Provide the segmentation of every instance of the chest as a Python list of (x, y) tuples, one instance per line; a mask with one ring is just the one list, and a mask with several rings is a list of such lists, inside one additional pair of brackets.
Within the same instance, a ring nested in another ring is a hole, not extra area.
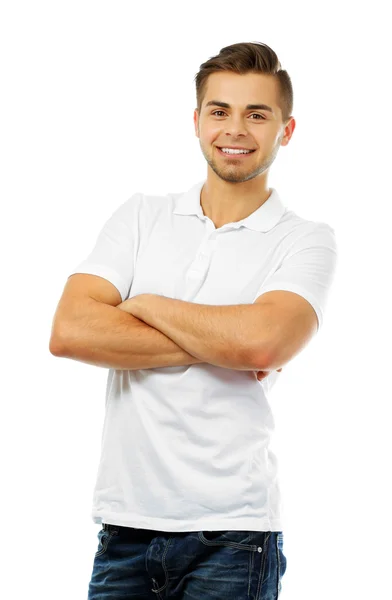
[(196, 223), (189, 229), (171, 226), (168, 222), (162, 226), (157, 226), (142, 236), (135, 261), (134, 276), (129, 297), (145, 293), (157, 294), (176, 299), (209, 304), (219, 304), (223, 305), (253, 302), (255, 293), (263, 282), (279, 265), (281, 258), (281, 250), (271, 243), (268, 233), (246, 230), (242, 228), (222, 230), (212, 230), (205, 227), (203, 223)]

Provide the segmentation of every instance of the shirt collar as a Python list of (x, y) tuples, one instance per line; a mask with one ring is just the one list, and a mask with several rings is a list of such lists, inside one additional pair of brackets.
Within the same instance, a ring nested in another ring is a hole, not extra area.
[[(246, 218), (234, 223), (230, 224), (230, 227), (237, 228), (243, 226), (256, 231), (265, 232), (273, 228), (279, 221), (286, 211), (286, 208), (277, 192), (275, 188), (270, 188), (272, 191), (268, 199), (259, 208)], [(196, 215), (205, 221), (206, 218), (201, 207), (200, 198), (201, 190), (206, 180), (202, 180), (195, 184), (186, 192), (176, 199), (174, 214), (185, 215)]]

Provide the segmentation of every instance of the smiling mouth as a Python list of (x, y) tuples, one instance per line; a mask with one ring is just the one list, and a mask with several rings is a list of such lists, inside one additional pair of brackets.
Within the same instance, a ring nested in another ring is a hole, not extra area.
[(236, 158), (242, 158), (247, 157), (254, 153), (256, 151), (254, 150), (249, 151), (251, 152), (243, 153), (224, 153), (220, 147), (217, 147), (219, 154), (225, 157)]

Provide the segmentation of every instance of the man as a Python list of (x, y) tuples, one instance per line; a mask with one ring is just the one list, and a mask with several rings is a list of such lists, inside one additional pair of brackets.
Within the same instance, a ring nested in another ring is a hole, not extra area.
[[(110, 592), (110, 599), (187, 598), (241, 600), (247, 598), (278, 598), (286, 569), (276, 459), (268, 447), (274, 424), (267, 396), (279, 370), (305, 347), (321, 325), (336, 263), (335, 231), (327, 224), (305, 220), (284, 206), (276, 190), (267, 186), (268, 173), (280, 147), (288, 145), (295, 127), (295, 119), (284, 114), (282, 90), (277, 77), (254, 68), (247, 72), (217, 69), (198, 81), (198, 106), (194, 114), (195, 132), (208, 165), (207, 178), (184, 193), (157, 197), (136, 193), (115, 211), (101, 231), (94, 249), (69, 277), (52, 326), (51, 353), (109, 368), (101, 460), (94, 494), (93, 521), (102, 525), (89, 588), (89, 600)], [(255, 49), (253, 44), (232, 45), (233, 56), (241, 50), (274, 53), (266, 46)]]

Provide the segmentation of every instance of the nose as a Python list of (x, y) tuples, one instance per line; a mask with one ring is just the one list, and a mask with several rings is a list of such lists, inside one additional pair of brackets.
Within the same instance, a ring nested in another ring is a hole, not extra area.
[(234, 139), (238, 136), (246, 136), (247, 134), (246, 124), (243, 119), (239, 116), (240, 117), (231, 117), (225, 121), (225, 126), (224, 131), (225, 135), (230, 136)]

